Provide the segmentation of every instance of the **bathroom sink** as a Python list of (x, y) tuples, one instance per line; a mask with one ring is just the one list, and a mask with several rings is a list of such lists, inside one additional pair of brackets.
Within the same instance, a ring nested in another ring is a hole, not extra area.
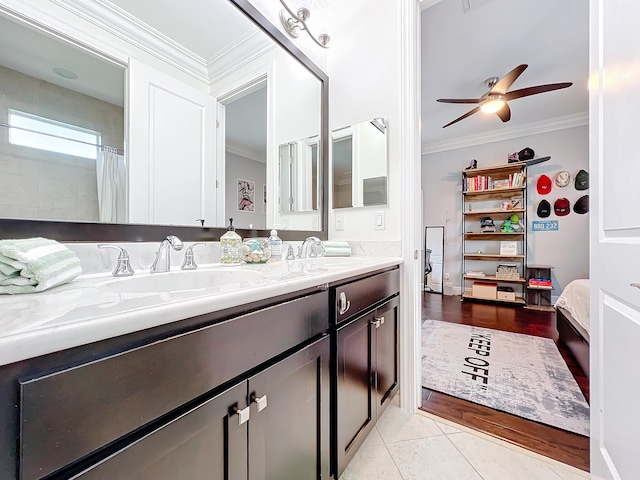
[(117, 293), (144, 293), (188, 291), (186, 290), (222, 289), (226, 290), (230, 287), (237, 286), (242, 283), (258, 280), (261, 276), (260, 272), (253, 271), (220, 268), (216, 269), (175, 271), (165, 273), (143, 274), (137, 274), (133, 276), (117, 278), (97, 285), (98, 288)]

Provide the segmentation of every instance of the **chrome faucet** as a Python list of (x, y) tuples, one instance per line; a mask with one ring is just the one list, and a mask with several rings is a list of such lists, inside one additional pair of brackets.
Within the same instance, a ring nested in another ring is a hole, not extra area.
[(298, 258), (302, 259), (307, 258), (312, 258), (317, 257), (322, 250), (323, 249), (321, 240), (319, 238), (311, 236), (306, 238), (301, 246), (298, 254)]
[(150, 273), (158, 273), (170, 271), (170, 248), (178, 251), (183, 248), (183, 243), (179, 238), (173, 235), (168, 235), (162, 242), (157, 252), (156, 257), (150, 269)]

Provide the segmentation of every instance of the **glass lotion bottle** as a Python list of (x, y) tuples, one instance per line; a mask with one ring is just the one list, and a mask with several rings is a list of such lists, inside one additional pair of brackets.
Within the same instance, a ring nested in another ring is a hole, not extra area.
[(228, 266), (237, 265), (241, 265), (242, 238), (236, 233), (232, 223), (233, 223), (233, 218), (229, 218), (229, 226), (226, 233), (220, 237), (220, 249), (221, 253), (220, 264)]

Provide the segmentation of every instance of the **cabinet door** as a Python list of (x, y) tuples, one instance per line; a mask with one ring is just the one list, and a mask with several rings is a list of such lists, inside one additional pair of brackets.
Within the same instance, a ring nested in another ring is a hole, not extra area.
[(374, 320), (374, 326), (372, 339), (375, 343), (373, 348), (374, 362), (374, 372), (376, 395), (376, 418), (380, 416), (398, 388), (398, 345), (399, 299), (396, 297), (377, 309)]
[(235, 411), (246, 407), (247, 382), (245, 381), (193, 409), (114, 454), (96, 465), (71, 478), (85, 480), (174, 480), (182, 478), (192, 480), (242, 480), (247, 478), (247, 433), (248, 423), (246, 418), (241, 419)]
[(249, 480), (318, 480), (329, 476), (329, 336), (320, 340), (270, 367), (249, 380), (249, 401), (251, 405), (251, 419), (249, 423)]
[(360, 444), (373, 427), (375, 420), (374, 383), (372, 377), (372, 322), (374, 318), (374, 313), (370, 313), (359, 318), (337, 330), (337, 421), (336, 430), (338, 475), (342, 472)]

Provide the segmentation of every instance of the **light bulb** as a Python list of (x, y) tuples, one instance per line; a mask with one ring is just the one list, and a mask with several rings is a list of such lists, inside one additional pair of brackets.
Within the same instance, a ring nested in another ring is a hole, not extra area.
[(503, 99), (503, 95), (489, 95), (482, 103), (480, 107), (481, 111), (485, 113), (495, 113), (501, 109), (507, 103)]

